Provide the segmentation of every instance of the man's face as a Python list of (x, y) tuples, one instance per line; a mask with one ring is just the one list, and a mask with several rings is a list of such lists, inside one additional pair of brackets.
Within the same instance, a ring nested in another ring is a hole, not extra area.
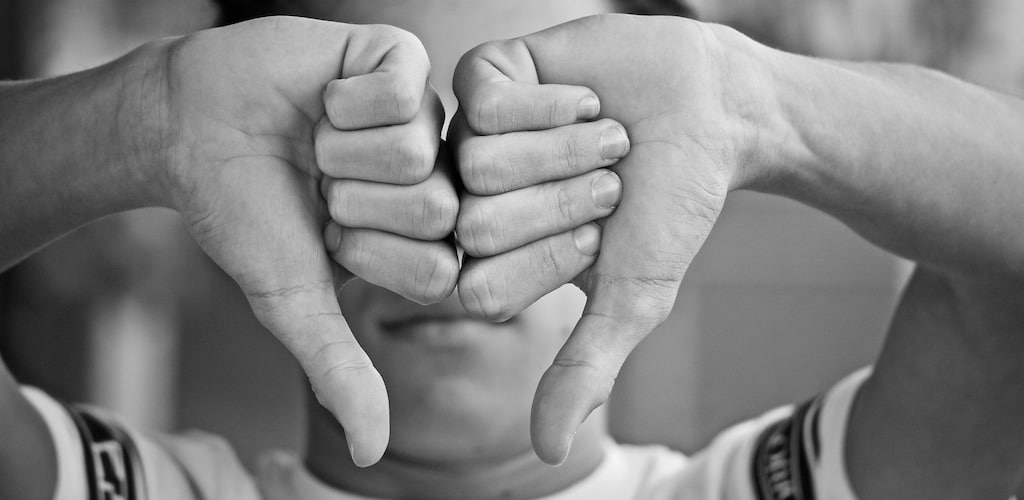
[[(356, 336), (384, 378), (388, 388), (392, 421), (389, 453), (418, 460), (455, 462), (502, 457), (530, 451), (529, 415), (536, 386), (582, 312), (586, 297), (570, 284), (550, 294), (508, 322), (495, 324), (469, 319), (455, 295), (440, 304), (426, 307), (413, 304), (397, 295), (358, 280), (346, 286), (340, 294), (342, 309)], [(525, 34), (580, 17), (612, 11), (612, 0), (581, 0), (552, 2), (548, 0), (305, 0), (302, 15), (357, 24), (391, 24), (415, 33), (425, 45), (432, 62), (431, 80), (451, 117), (458, 105), (450, 86), (455, 66), (463, 53), (483, 42)]]

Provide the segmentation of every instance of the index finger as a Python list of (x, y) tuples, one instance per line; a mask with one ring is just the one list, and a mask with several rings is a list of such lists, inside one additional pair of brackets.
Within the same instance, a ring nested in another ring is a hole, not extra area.
[(420, 109), (430, 70), (430, 62), (422, 43), (412, 34), (398, 28), (380, 25), (358, 27), (347, 43), (343, 57), (340, 79), (330, 81), (325, 88), (323, 98), (327, 115), (332, 125), (339, 130), (351, 130), (406, 123), (412, 120)]
[(464, 55), (457, 66), (453, 82), (454, 91), (465, 114), (469, 126), (476, 134), (489, 135), (509, 132), (548, 129), (596, 118), (600, 112), (600, 102), (596, 94), (586, 87), (556, 84), (539, 84), (539, 77), (528, 50), (521, 40), (515, 39), (481, 45)]

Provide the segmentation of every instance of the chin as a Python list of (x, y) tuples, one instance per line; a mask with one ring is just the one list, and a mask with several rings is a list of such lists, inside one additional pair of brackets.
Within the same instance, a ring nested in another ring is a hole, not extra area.
[(468, 317), (455, 296), (432, 306), (419, 306), (381, 289), (365, 284), (355, 287), (348, 284), (339, 298), (355, 335), (384, 379), (389, 395), (391, 415), (391, 437), (388, 452), (393, 458), (444, 466), (470, 466), (492, 460), (505, 460), (531, 451), (529, 420), (533, 397), (540, 378), (565, 340), (583, 308), (585, 297), (571, 286), (564, 287), (546, 296), (512, 320), (499, 324), (478, 321)]
[(534, 385), (528, 388), (507, 388), (504, 392), (471, 379), (446, 377), (432, 380), (427, 385), (416, 388), (414, 393), (391, 391), (391, 438), (388, 452), (393, 458), (438, 466), (456, 467), (478, 465), (482, 462), (506, 460), (530, 450), (529, 419)]

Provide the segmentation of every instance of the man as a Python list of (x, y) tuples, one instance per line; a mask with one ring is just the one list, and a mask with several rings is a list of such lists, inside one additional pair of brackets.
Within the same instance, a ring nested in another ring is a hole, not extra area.
[[(341, 303), (354, 332), (389, 386), (392, 432), (388, 452), (377, 466), (362, 470), (358, 441), (352, 462), (346, 455), (353, 443), (326, 412), (312, 411), (307, 459), (273, 458), (259, 475), (264, 498), (540, 498), (855, 498), (998, 498), (1008, 496), (1019, 474), (1022, 445), (1019, 390), (1021, 243), (1011, 229), (1020, 215), (1011, 195), (1021, 184), (1021, 146), (999, 138), (1021, 134), (1021, 104), (915, 68), (859, 66), (803, 59), (765, 49), (729, 30), (676, 19), (601, 17), (574, 22), (512, 42), (486, 45), (464, 57), (454, 80), (466, 116), (455, 121), (456, 158), (466, 189), (457, 223), (459, 240), (476, 259), (459, 274), (460, 296), (423, 309), (378, 288), (353, 284), (342, 290)], [(799, 410), (783, 409), (729, 431), (691, 461), (663, 449), (619, 447), (608, 441), (597, 412), (576, 433), (572, 452), (566, 458), (572, 428), (603, 395), (623, 356), (660, 315), (728, 190), (747, 187), (782, 193), (832, 212), (880, 243), (924, 263), (905, 295), (875, 374), (859, 373)], [(325, 181), (324, 196), (338, 225), (325, 230), (328, 249), (346, 268), (379, 273), (366, 278), (402, 290), (400, 276), (382, 271), (403, 261), (367, 263), (358, 257), (387, 258), (386, 247), (408, 259), (422, 254), (394, 236), (416, 230), (342, 210), (353, 185), (384, 192), (377, 200), (398, 198), (392, 190), (360, 184), (376, 157), (354, 148), (355, 161), (325, 161), (320, 147), (319, 168), (342, 179)], [(222, 446), (207, 440), (162, 440), (162, 449), (133, 433), (149, 495), (170, 498), (257, 498), (254, 486)], [(67, 413), (35, 392), (29, 407), (7, 380), (6, 401), (5, 427), (22, 429), (23, 449), (42, 451), (51, 438), (64, 449), (77, 442)], [(501, 326), (477, 322), (471, 317), (507, 318), (557, 283), (550, 276), (580, 273), (590, 315), (574, 333), (538, 391), (533, 432), (538, 453), (561, 468), (548, 468), (534, 457), (526, 425), (535, 386), (583, 306), (582, 297), (563, 287)], [(4, 451), (4, 456), (5, 486), (22, 481), (44, 499), (54, 489), (54, 470), (82, 482), (80, 453), (53, 453), (37, 467), (25, 468), (26, 452)], [(623, 193), (568, 197), (565, 211), (541, 210), (545, 185), (571, 196), (582, 178), (591, 187), (628, 146), (630, 153), (615, 168)], [(231, 39), (258, 25), (242, 25), (189, 40), (192, 46), (244, 48)], [(402, 195), (446, 192), (439, 168)], [(602, 156), (600, 136), (619, 125), (631, 140)], [(348, 1), (335, 14), (354, 21), (371, 6)], [(537, 19), (501, 17), (508, 30), (533, 31)], [(606, 215), (618, 205), (601, 230), (600, 255), (592, 266), (598, 229), (585, 222)], [(589, 105), (577, 114), (587, 88), (599, 97), (600, 121)], [(568, 161), (554, 153), (571, 140), (583, 145)], [(285, 20), (277, 20), (274, 40), (296, 36)], [(334, 119), (317, 144), (339, 143)], [(414, 28), (434, 55), (438, 37)], [(419, 245), (442, 263), (447, 248)], [(926, 148), (902, 139), (909, 132), (928, 139)], [(368, 219), (380, 231), (353, 238)], [(957, 124), (930, 119), (929, 113), (957, 116)], [(397, 8), (378, 13), (380, 22), (403, 11)], [(614, 320), (615, 332), (588, 323)], [(421, 13), (409, 23), (438, 21)], [(650, 51), (622, 51), (643, 42)], [(412, 282), (434, 283), (429, 272)], [(496, 214), (473, 221), (474, 211)], [(339, 365), (361, 374), (365, 366)], [(32, 408), (47, 416), (43, 426)]]

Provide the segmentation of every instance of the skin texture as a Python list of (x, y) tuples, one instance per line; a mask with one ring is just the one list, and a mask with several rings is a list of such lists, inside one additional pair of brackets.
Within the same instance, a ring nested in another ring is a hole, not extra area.
[[(440, 104), (425, 88), (430, 62), (417, 38), (393, 27), (360, 27), (295, 18), (269, 18), (146, 45), (131, 55), (95, 70), (52, 80), (14, 84), (0, 88), (0, 103), (13, 119), (4, 121), (2, 213), (23, 215), (1, 219), (0, 264), (8, 266), (38, 246), (83, 223), (120, 210), (149, 205), (165, 205), (180, 211), (197, 243), (240, 285), (259, 320), (294, 354), (310, 378), (314, 390), (347, 429), (355, 462), (365, 466), (380, 459), (388, 441), (387, 400), (384, 383), (350, 332), (335, 299), (335, 287), (352, 276), (342, 272), (334, 276), (321, 231), (328, 217), (317, 186), (322, 171), (335, 171), (347, 159), (364, 153), (343, 136), (359, 135), (358, 145), (374, 144), (373, 137), (401, 132), (401, 139), (386, 141), (394, 152), (385, 182), (414, 184), (429, 178), (439, 144)], [(405, 272), (402, 276), (416, 285), (393, 279), (394, 272), (416, 267), (416, 260), (402, 262), (407, 268), (377, 257), (375, 266), (362, 266), (366, 279), (387, 283), (418, 301), (437, 300), (451, 292), (459, 268), (453, 251), (436, 258), (436, 272)], [(382, 241), (367, 229), (351, 232), (337, 247), (371, 249)], [(354, 252), (356, 259), (372, 259), (380, 252)], [(454, 226), (455, 210), (449, 211), (446, 226)]]
[[(631, 152), (612, 169), (622, 178), (624, 190), (621, 204), (605, 224), (600, 259), (578, 280), (589, 298), (581, 320), (540, 383), (534, 407), (532, 434), (537, 454), (548, 463), (560, 463), (568, 453), (570, 435), (593, 409), (607, 399), (618, 371), (632, 348), (669, 315), (682, 277), (716, 221), (734, 176), (733, 166), (743, 162), (752, 154), (745, 148), (749, 126), (741, 112), (753, 96), (738, 97), (718, 85), (724, 79), (759, 75), (731, 74), (719, 65), (725, 50), (698, 24), (671, 18), (624, 17), (590, 18), (521, 39), (484, 45), (463, 58), (456, 72), (456, 89), (470, 129), (482, 135), (511, 132), (523, 126), (543, 128), (544, 112), (555, 104), (534, 105), (537, 114), (508, 113), (508, 109), (531, 110), (525, 103), (536, 100), (536, 83), (572, 84), (592, 88), (602, 99), (601, 114), (622, 123), (629, 132)], [(504, 300), (493, 293), (480, 292), (480, 309), (486, 312), (503, 307)], [(655, 48), (640, 54), (614, 50), (613, 45), (628, 36), (633, 44)], [(584, 35), (599, 32), (608, 35), (604, 42)], [(639, 73), (650, 83), (637, 92)], [(672, 53), (676, 64), (658, 64)], [(685, 51), (669, 52), (662, 47), (687, 47)], [(464, 171), (475, 166), (462, 164)]]
[[(292, 18), (270, 18), (256, 29), (228, 27), (185, 38), (169, 53), (169, 109), (177, 116), (176, 147), (170, 170), (172, 193), (194, 237), (209, 255), (239, 283), (258, 319), (292, 351), (310, 378), (313, 390), (346, 428), (356, 464), (371, 465), (383, 454), (388, 439), (386, 391), (382, 380), (351, 334), (334, 297), (335, 284), (320, 233), (324, 218), (316, 181), (320, 169), (330, 171), (350, 156), (337, 143), (342, 130), (361, 136), (372, 135), (374, 127), (404, 124), (427, 131), (404, 134), (413, 145), (391, 144), (391, 148), (416, 154), (393, 154), (387, 181), (406, 184), (421, 182), (429, 175), (437, 147), (437, 118), (416, 119), (438, 109), (423, 97), (429, 64), (421, 44), (413, 36), (392, 28), (369, 27), (342, 33), (339, 26)], [(262, 33), (273, 33), (277, 41), (257, 57), (245, 48), (257, 46)], [(458, 272), (453, 253), (437, 274)], [(230, 88), (217, 82), (240, 81)], [(251, 78), (230, 77), (248, 72)], [(358, 243), (363, 248), (373, 244), (364, 240)], [(423, 283), (422, 292), (434, 289)], [(232, 93), (230, 99), (216, 90)]]
[[(593, 120), (594, 109), (580, 120), (576, 111), (581, 99), (594, 93), (578, 86), (561, 86), (554, 94), (570, 105), (562, 127), (485, 143), (519, 154), (522, 160), (553, 171), (570, 160), (577, 169), (499, 196), (479, 196), (459, 190), (459, 213), (476, 213), (480, 220), (501, 218), (509, 238), (488, 249), (470, 248), (466, 263), (474, 280), (502, 283), (510, 306), (502, 324), (490, 323), (466, 308), (457, 294), (435, 305), (419, 306), (360, 279), (345, 285), (339, 296), (350, 326), (387, 383), (391, 404), (391, 441), (383, 460), (373, 468), (356, 470), (339, 452), (347, 447), (338, 425), (312, 401), (306, 464), (321, 480), (346, 490), (387, 498), (531, 498), (559, 491), (589, 474), (601, 460), (607, 432), (601, 415), (578, 433), (579, 447), (560, 469), (543, 465), (532, 450), (528, 430), (530, 403), (540, 377), (583, 308), (584, 296), (572, 286), (561, 286), (594, 262), (599, 230), (587, 222), (609, 215), (614, 206), (597, 204), (591, 188), (594, 180), (628, 150), (628, 144), (610, 159), (599, 155), (600, 135), (608, 128), (622, 129), (612, 120)], [(451, 117), (457, 105), (450, 82), (459, 57), (473, 46), (494, 37), (527, 32), (577, 17), (609, 10), (609, 1), (558, 2), (530, 0), (513, 5), (497, 0), (471, 2), (451, 1), (391, 1), (304, 2), (304, 14), (351, 22), (393, 24), (418, 35), (431, 55), (431, 81)], [(352, 182), (344, 172), (331, 173), (329, 207), (364, 207), (365, 218), (406, 205), (404, 193), (379, 191), (368, 204), (365, 184)], [(466, 217), (457, 231), (464, 246), (471, 238), (485, 243), (498, 233), (492, 224), (470, 223)], [(450, 156), (443, 152), (434, 171), (447, 171), (462, 183), (455, 149)], [(582, 225), (584, 247), (581, 251), (572, 235)], [(353, 220), (334, 218), (341, 227), (353, 227)], [(450, 129), (449, 140), (456, 141), (457, 129)], [(459, 288), (467, 283), (464, 266)], [(613, 190), (610, 196), (616, 200), (622, 195)], [(566, 150), (580, 154), (566, 158)]]
[[(517, 116), (519, 132), (562, 134), (590, 125), (570, 122), (566, 109), (579, 110), (585, 87), (600, 97), (601, 115), (626, 128), (633, 154), (613, 166), (624, 183), (620, 203), (605, 225), (598, 260), (580, 281), (594, 303), (603, 273), (648, 285), (660, 284), (659, 266), (694, 252), (705, 227), (692, 219), (714, 187), (748, 187), (792, 197), (838, 217), (870, 240), (921, 263), (899, 307), (875, 375), (857, 396), (847, 437), (847, 470), (860, 498), (997, 498), (1009, 496), (1024, 458), (1023, 402), (1019, 391), (1024, 247), (1016, 224), (1024, 215), (1016, 197), (1024, 183), (1024, 146), (1014, 139), (1024, 132), (1024, 106), (1018, 101), (919, 68), (818, 61), (770, 50), (724, 28), (677, 20), (605, 16), (573, 22), (518, 40), (486, 44), (467, 55), (456, 79), (470, 133), (456, 137), (455, 156), (471, 143), (502, 149), (492, 134), (517, 125), (485, 117)], [(118, 63), (68, 78), (0, 86), (0, 106), (23, 120), (4, 120), (4, 173), (15, 188), (0, 198), (5, 207), (29, 207), (24, 217), (2, 219), (4, 261), (8, 263), (72, 226), (113, 210), (154, 203), (193, 207), (214, 230), (196, 237), (250, 291), (289, 288), (277, 280), (278, 262), (264, 254), (319, 246), (319, 225), (308, 223), (318, 188), (317, 171), (343, 175), (378, 170), (324, 159), (319, 143), (343, 143), (335, 133), (389, 123), (373, 110), (413, 110), (397, 123), (437, 127), (438, 119), (415, 120), (430, 104), (388, 107), (398, 98), (359, 99), (348, 116), (328, 115), (329, 129), (311, 108), (338, 109), (322, 84), (288, 81), (264, 87), (258, 76), (295, 75), (296, 53), (315, 52), (312, 77), (334, 78), (337, 69), (320, 31), (348, 40), (342, 48), (388, 47), (366, 41), (405, 34), (373, 28), (346, 39), (349, 27), (274, 19), (148, 47)], [(314, 417), (308, 465), (324, 480), (357, 492), (394, 483), (394, 496), (450, 496), (451, 490), (498, 498), (518, 485), (496, 481), (505, 476), (525, 487), (523, 496), (555, 491), (592, 470), (601, 454), (586, 447), (600, 441), (603, 427), (584, 427), (564, 469), (545, 475), (529, 454), (524, 422), (531, 386), (563, 338), (579, 296), (531, 319), (524, 313), (509, 325), (481, 327), (469, 316), (489, 309), (420, 309), (393, 297), (373, 304), (405, 304), (412, 312), (390, 309), (349, 317), (374, 360), (401, 391), (400, 431), (380, 469), (350, 469), (346, 449), (354, 444), (356, 465), (381, 441), (372, 435), (364, 448), (358, 419), (373, 416), (377, 431), (386, 417), (359, 414), (342, 431), (332, 417)], [(543, 381), (534, 404), (533, 440), (542, 458), (560, 460), (576, 424), (604, 393), (632, 339), (578, 328), (566, 345), (570, 357)], [(5, 498), (47, 498), (53, 472), (48, 440), (8, 374), (0, 370), (1, 426), (19, 431), (19, 440), (0, 440), (0, 464), (33, 464), (0, 487)], [(279, 36), (275, 51), (235, 68), (242, 42)], [(105, 114), (154, 88), (169, 90), (157, 107)], [(651, 61), (638, 67), (637, 57), (614, 57), (622, 39), (650, 47)], [(614, 309), (635, 326), (657, 322), (660, 308)], [(283, 242), (245, 219), (255, 214), (260, 222), (294, 223)], [(169, 121), (181, 128), (149, 128), (144, 118), (170, 109), (186, 113)], [(418, 184), (436, 177), (423, 161), (412, 178), (380, 178), (369, 182)], [(261, 121), (246, 100), (255, 98), (289, 121)], [(140, 151), (173, 159), (156, 173), (132, 168), (148, 163)], [(322, 315), (316, 298), (299, 302), (299, 312), (338, 322), (337, 313)], [(282, 146), (294, 127), (304, 127), (302, 155)], [(632, 301), (659, 305), (666, 291), (639, 289)], [(254, 249), (259, 268), (235, 262), (237, 246)], [(473, 196), (502, 196), (533, 187), (506, 180), (496, 194), (468, 193)], [(373, 309), (355, 287), (344, 310)], [(658, 227), (638, 246), (629, 225)], [(374, 229), (419, 241), (407, 226)], [(81, 140), (65, 130), (91, 130), (107, 141)], [(323, 361), (284, 339), (305, 364)], [(374, 380), (354, 388), (357, 397), (375, 397)], [(243, 176), (239, 153), (254, 155)], [(582, 263), (593, 254), (568, 246)], [(352, 220), (336, 207), (332, 214), (347, 225)], [(61, 173), (69, 182), (43, 189)], [(500, 432), (488, 434), (483, 424), (497, 422)], [(444, 490), (445, 479), (467, 489)], [(486, 111), (486, 104), (505, 107), (501, 114)], [(369, 374), (366, 364), (355, 364), (352, 371)], [(67, 147), (39, 148), (38, 140)], [(554, 233), (565, 221), (549, 218)], [(346, 243), (327, 238), (335, 251)], [(367, 265), (365, 273), (391, 267)]]
[[(473, 130), (480, 134), (508, 131), (510, 126), (492, 118), (530, 112), (522, 103), (523, 83), (585, 85), (602, 98), (602, 115), (620, 121), (630, 134), (632, 153), (615, 166), (625, 185), (621, 204), (604, 226), (601, 254), (583, 282), (589, 298), (584, 316), (541, 382), (534, 404), (531, 433), (539, 456), (552, 463), (564, 456), (576, 425), (605, 398), (624, 356), (664, 315), (682, 274), (716, 216), (726, 191), (745, 187), (788, 196), (834, 215), (874, 243), (921, 263), (895, 315), (877, 372), (859, 394), (851, 418), (846, 448), (848, 472), (860, 498), (1005, 498), (1012, 492), (1024, 454), (1024, 433), (1016, 423), (1024, 413), (1024, 399), (1019, 395), (1021, 306), (1024, 301), (1024, 238), (1016, 229), (1024, 213), (1021, 204), (1009, 202), (1024, 184), (1024, 146), (1013, 138), (1024, 132), (1024, 104), (1017, 98), (996, 94), (917, 67), (819, 61), (767, 49), (728, 29), (682, 20), (598, 15), (517, 39), (487, 43), (466, 55), (456, 71), (456, 90)], [(613, 44), (625, 39), (649, 48), (650, 60), (631, 52), (618, 58)], [(507, 107), (496, 115), (494, 105)]]

